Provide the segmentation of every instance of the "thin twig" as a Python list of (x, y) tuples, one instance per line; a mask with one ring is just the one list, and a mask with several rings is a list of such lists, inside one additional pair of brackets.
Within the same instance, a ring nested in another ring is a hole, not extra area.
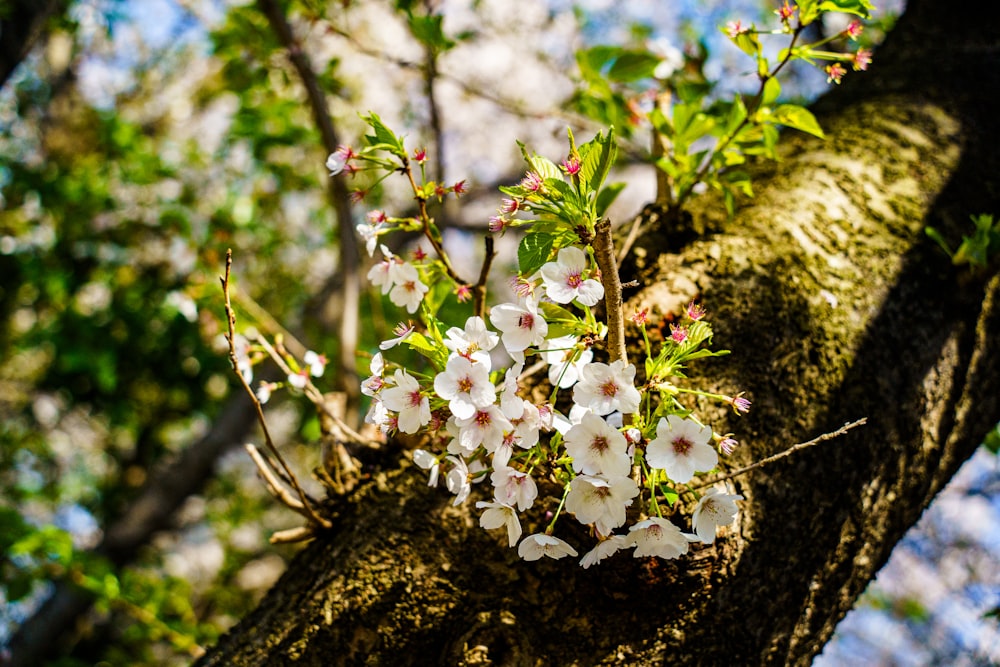
[(632, 221), (629, 232), (617, 256), (617, 261), (620, 265), (627, 256), (638, 237), (643, 219), (644, 215), (640, 213)]
[(496, 254), (494, 250), (494, 239), (491, 234), (487, 234), (484, 239), (485, 249), (485, 254), (478, 281), (472, 288), (474, 297), (474, 314), (480, 317), (484, 317), (487, 286), (487, 282), (491, 266)]
[(270, 461), (262, 455), (258, 448), (248, 443), (243, 446), (253, 461), (272, 495), (292, 510), (305, 515), (306, 509), (302, 502), (293, 496), (275, 475), (273, 467)]
[[(328, 408), (321, 392), (307, 376), (306, 383), (302, 390), (305, 396), (313, 403), (315, 407), (332, 420), (343, 432), (345, 438), (355, 444), (370, 448), (374, 447), (372, 443), (354, 430)], [(258, 335), (253, 340), (263, 348), (270, 358), (287, 377), (295, 373), (283, 357), (265, 337)]]
[(235, 344), (235, 328), (236, 320), (230, 297), (230, 280), (232, 260), (232, 252), (229, 248), (226, 258), (225, 276), (221, 279), (225, 302), (225, 308), (228, 326), (226, 337), (229, 344), (229, 356), (234, 372), (254, 406), (268, 451), (275, 457), (284, 473), (287, 477), (286, 481), (292, 486), (302, 503), (308, 511), (309, 519), (326, 529), (333, 525), (326, 519), (318, 515), (314, 510), (311, 500), (303, 490), (289, 467), (274, 444), (269, 432), (261, 403), (239, 369)]
[(791, 455), (796, 452), (846, 434), (850, 430), (867, 423), (867, 417), (846, 424), (834, 431), (826, 433), (806, 442), (795, 444), (783, 451), (771, 456), (708, 481), (693, 485), (689, 485), (688, 489), (694, 490), (712, 485), (741, 475)]

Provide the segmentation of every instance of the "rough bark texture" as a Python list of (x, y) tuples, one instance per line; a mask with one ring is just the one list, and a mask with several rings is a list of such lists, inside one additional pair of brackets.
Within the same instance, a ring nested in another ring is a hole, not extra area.
[(678, 561), (641, 560), (619, 555), (588, 571), (567, 560), (523, 564), (465, 508), (450, 508), (445, 493), (423, 487), (423, 472), (405, 469), (384, 474), (337, 509), (336, 528), (303, 551), (261, 605), (202, 659), (201, 665), (493, 664), (724, 665), (808, 665), (903, 534), (1000, 417), (1000, 280), (953, 267), (922, 231), (929, 223), (958, 240), (975, 212), (999, 213), (996, 146), (1000, 146), (997, 37), (973, 18), (989, 6), (981, 1), (952, 17), (941, 2), (913, 2), (869, 75), (817, 105), (828, 140), (791, 140), (783, 161), (757, 177), (757, 196), (729, 223), (712, 204), (694, 212), (694, 225), (705, 232), (682, 248), (661, 248), (667, 235), (654, 228), (639, 244), (643, 249), (635, 270), (644, 287), (628, 302), (668, 313), (699, 294), (715, 322), (717, 346), (733, 349), (730, 357), (692, 369), (724, 391), (747, 390), (755, 407), (740, 421), (720, 413), (712, 424), (741, 438), (736, 463), (752, 461), (866, 415), (869, 426), (734, 481), (746, 499), (737, 525), (722, 539)]

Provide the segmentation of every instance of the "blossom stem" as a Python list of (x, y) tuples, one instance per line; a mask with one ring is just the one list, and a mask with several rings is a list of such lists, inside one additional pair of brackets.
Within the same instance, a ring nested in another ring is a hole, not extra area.
[(565, 504), (568, 495), (570, 491), (570, 485), (568, 482), (564, 487), (564, 492), (559, 505), (554, 515), (552, 520), (546, 528), (545, 534), (550, 535), (553, 533), (555, 525)]
[(724, 402), (729, 402), (731, 401), (730, 397), (723, 395), (687, 388), (673, 386), (676, 392), (696, 395), (717, 400)]
[(419, 216), (422, 226), (422, 232), (431, 244), (449, 277), (457, 284), (472, 287), (456, 273), (440, 241), (432, 229), (432, 223), (427, 208), (426, 198), (416, 183), (408, 157), (401, 156), (402, 165), (401, 169), (406, 174), (418, 204)]

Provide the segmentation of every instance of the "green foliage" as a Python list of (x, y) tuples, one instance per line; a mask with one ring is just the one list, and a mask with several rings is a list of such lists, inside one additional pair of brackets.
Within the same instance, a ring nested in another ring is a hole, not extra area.
[(970, 218), (975, 228), (972, 236), (964, 236), (957, 249), (953, 252), (942, 234), (936, 229), (929, 226), (925, 228), (925, 233), (941, 247), (948, 255), (956, 266), (967, 265), (974, 271), (984, 270), (1000, 251), (1000, 221), (994, 222), (993, 215), (981, 214)]
[[(845, 71), (840, 63), (854, 64), (854, 69), (864, 69), (855, 58), (870, 58), (870, 53), (839, 53), (820, 49), (833, 39), (860, 33), (860, 27), (853, 25), (843, 33), (809, 44), (798, 43), (806, 27), (825, 12), (842, 12), (868, 19), (871, 6), (867, 0), (812, 1), (787, 5), (778, 13), (780, 27), (769, 31), (735, 21), (719, 28), (741, 51), (753, 60), (758, 86), (755, 94), (737, 94), (728, 101), (712, 98), (714, 85), (705, 78), (702, 68), (707, 50), (702, 42), (700, 50), (688, 49), (683, 63), (672, 63), (659, 54), (635, 47), (595, 46), (576, 53), (581, 83), (573, 100), (578, 110), (602, 122), (617, 125), (628, 138), (644, 116), (657, 134), (657, 146), (651, 161), (667, 176), (658, 197), (670, 208), (680, 208), (702, 186), (721, 192), (729, 215), (734, 213), (738, 196), (753, 196), (748, 171), (740, 167), (753, 155), (777, 159), (776, 147), (781, 127), (793, 129), (823, 139), (823, 132), (812, 113), (802, 106), (780, 102), (781, 86), (777, 76), (790, 61), (801, 60), (815, 65), (819, 61), (833, 61), (838, 69), (825, 68), (838, 83)], [(770, 60), (761, 38), (778, 35), (790, 41), (774, 61)], [(639, 100), (653, 100), (652, 109), (641, 113)], [(669, 64), (670, 75), (657, 74), (662, 65)]]
[(1000, 424), (997, 424), (986, 436), (984, 439), (983, 445), (985, 449), (995, 455), (1000, 455)]

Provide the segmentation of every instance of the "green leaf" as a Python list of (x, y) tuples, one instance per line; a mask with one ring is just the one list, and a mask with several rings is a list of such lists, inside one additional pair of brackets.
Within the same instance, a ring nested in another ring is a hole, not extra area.
[(417, 40), (439, 53), (446, 51), (454, 47), (456, 43), (445, 36), (442, 27), (443, 16), (439, 15), (421, 16), (410, 14), (408, 18), (411, 32)]
[(765, 106), (773, 104), (779, 98), (781, 91), (781, 86), (779, 80), (775, 77), (769, 77), (766, 81), (763, 87), (761, 102), (761, 104)]
[(616, 82), (628, 83), (653, 77), (653, 72), (659, 63), (661, 59), (648, 52), (642, 51), (626, 51), (615, 60), (608, 73), (608, 78)]
[(804, 107), (797, 105), (786, 104), (776, 107), (772, 116), (772, 121), (779, 124), (795, 129), (820, 138), (825, 138), (825, 134), (812, 113)]
[(562, 172), (553, 162), (542, 156), (535, 154), (528, 159), (528, 163), (532, 170), (539, 174), (543, 180), (551, 179), (562, 180)]
[(553, 234), (541, 233), (528, 233), (521, 241), (518, 248), (518, 263), (520, 274), (531, 275), (549, 260), (555, 238)]
[(994, 455), (1000, 455), (1000, 424), (997, 424), (987, 435), (984, 439), (983, 446)]
[(621, 47), (602, 45), (576, 52), (576, 58), (577, 62), (585, 79), (593, 78), (597, 79), (604, 80), (603, 71), (608, 65), (614, 62), (623, 51)]
[[(757, 35), (752, 27), (749, 32), (742, 32), (730, 38), (734, 44), (748, 55), (755, 58), (761, 51), (761, 44)], [(720, 30), (724, 33), (728, 35), (728, 29), (724, 26), (720, 26)]]
[(588, 185), (591, 192), (596, 192), (600, 190), (616, 158), (617, 152), (617, 146), (614, 136), (614, 128), (610, 127), (607, 136), (600, 132), (589, 142), (580, 147), (581, 159), (580, 181)]
[(383, 147), (388, 150), (401, 157), (406, 157), (406, 152), (402, 139), (396, 136), (397, 135), (383, 123), (377, 114), (371, 112), (366, 116), (361, 117), (374, 131), (374, 135), (366, 135), (365, 140), (373, 147)]
[(874, 5), (868, 0), (824, 0), (817, 5), (820, 12), (841, 12), (856, 15), (865, 19), (870, 18), (870, 12), (874, 9)]
[(624, 189), (626, 184), (622, 182), (615, 182), (604, 187), (600, 192), (595, 203), (596, 213), (598, 218), (604, 217), (607, 210)]
[(426, 357), (432, 360), (436, 360), (443, 356), (438, 348), (429, 340), (425, 336), (418, 332), (412, 332), (402, 343)]

